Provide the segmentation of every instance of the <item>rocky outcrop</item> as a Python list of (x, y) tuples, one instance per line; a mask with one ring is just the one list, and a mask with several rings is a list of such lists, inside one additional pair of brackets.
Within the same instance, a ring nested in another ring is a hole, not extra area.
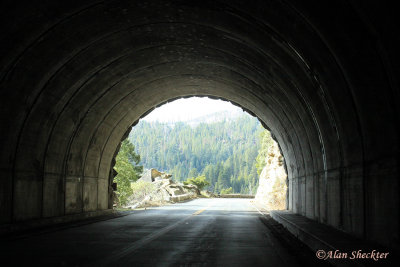
[(157, 170), (153, 168), (144, 172), (144, 173), (138, 181), (154, 182), (157, 178), (159, 180), (163, 178), (167, 178), (172, 177), (172, 175), (164, 173), (165, 172), (160, 172)]
[(280, 153), (279, 148), (276, 142), (274, 142), (269, 149), (266, 159), (266, 165), (263, 169), (260, 175), (259, 184), (255, 198), (255, 201), (266, 209), (271, 210), (279, 210), (286, 209), (286, 192), (287, 188), (286, 183), (286, 178), (287, 176), (283, 164), (283, 158)]
[(196, 185), (185, 185), (181, 183), (177, 183), (171, 179), (172, 175), (161, 172), (154, 169), (151, 169), (144, 174), (137, 182), (131, 184), (134, 194), (129, 199), (128, 208), (133, 208), (164, 205), (163, 204), (176, 202), (195, 198), (201, 194)]

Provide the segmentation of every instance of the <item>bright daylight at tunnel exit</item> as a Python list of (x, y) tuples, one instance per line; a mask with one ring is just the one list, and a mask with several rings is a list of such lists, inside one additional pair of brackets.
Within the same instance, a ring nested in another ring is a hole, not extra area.
[(227, 101), (194, 97), (181, 99), (162, 105), (140, 120), (121, 144), (114, 168), (117, 174), (114, 178), (113, 206), (117, 208), (136, 208), (156, 206), (200, 197), (251, 198), (255, 197), (255, 201), (264, 208), (270, 210), (286, 209), (287, 181), (283, 157), (280, 152), (278, 144), (273, 140), (269, 131), (265, 129), (257, 119)]
[(7, 266), (358, 266), (397, 266), (400, 259), (400, 38), (398, 26), (400, 22), (396, 1), (350, 0), (321, 1), (269, 0), (91, 0), (69, 1), (1, 0), (0, 8), (0, 264)]

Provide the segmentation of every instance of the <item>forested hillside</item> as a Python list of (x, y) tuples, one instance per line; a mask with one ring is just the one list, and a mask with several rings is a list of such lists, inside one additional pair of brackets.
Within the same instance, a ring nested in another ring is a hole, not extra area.
[(154, 168), (172, 174), (175, 180), (181, 181), (204, 174), (211, 185), (209, 189), (218, 193), (225, 189), (232, 188), (234, 193), (255, 193), (258, 183), (256, 160), (260, 147), (260, 134), (264, 130), (257, 119), (246, 114), (233, 119), (226, 119), (222, 121), (210, 123), (200, 123), (193, 127), (184, 122), (180, 122), (172, 124), (165, 123), (140, 121), (133, 129), (129, 137), (141, 159), (141, 164), (145, 169)]

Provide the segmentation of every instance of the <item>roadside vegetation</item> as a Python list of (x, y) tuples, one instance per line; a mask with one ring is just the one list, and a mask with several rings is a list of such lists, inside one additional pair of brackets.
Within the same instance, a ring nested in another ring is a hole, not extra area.
[(126, 204), (129, 197), (134, 193), (131, 187), (131, 183), (135, 182), (141, 175), (144, 167), (139, 165), (140, 161), (140, 155), (136, 154), (134, 145), (128, 140), (124, 140), (121, 144), (119, 152), (116, 158), (116, 163), (114, 168), (118, 173), (114, 180), (117, 184), (117, 193), (119, 205), (122, 206)]
[(156, 185), (155, 185), (152, 183), (140, 180), (131, 184), (132, 195), (129, 197), (129, 201), (134, 202), (139, 202), (143, 200), (147, 195), (154, 193), (157, 189)]
[[(146, 196), (158, 190), (152, 183), (141, 181), (135, 183), (141, 176), (144, 169), (154, 168), (172, 174), (172, 179), (185, 185), (195, 185), (204, 196), (211, 197), (220, 194), (255, 194), (260, 181), (259, 177), (263, 173), (271, 177), (266, 166), (273, 163), (278, 167), (283, 168), (283, 158), (280, 154), (276, 144), (267, 130), (263, 129), (257, 119), (248, 115), (243, 115), (237, 118), (210, 123), (199, 123), (195, 126), (180, 122), (172, 124), (142, 121), (134, 127), (129, 137), (121, 143), (121, 147), (116, 159), (115, 169), (118, 173), (114, 180), (118, 186), (117, 194), (120, 207), (129, 203), (142, 201)], [(273, 201), (275, 206), (284, 206), (286, 194), (285, 177), (278, 180), (274, 180), (273, 191), (268, 193), (274, 197), (269, 202)]]
[(245, 114), (237, 117), (215, 122), (200, 122), (194, 125), (184, 122), (168, 123), (140, 121), (132, 130), (129, 139), (135, 145), (137, 153), (141, 155), (141, 162), (145, 169), (155, 168), (171, 174), (174, 180), (182, 182), (190, 178), (204, 177), (209, 184), (206, 189), (216, 194), (231, 188), (232, 193), (255, 194), (258, 184), (257, 164), (256, 160), (260, 147), (259, 135), (264, 129), (256, 118)]
[(182, 182), (186, 185), (190, 184), (195, 185), (196, 185), (199, 190), (201, 191), (206, 187), (210, 185), (210, 182), (205, 179), (207, 178), (203, 175), (195, 178), (188, 178), (186, 181)]

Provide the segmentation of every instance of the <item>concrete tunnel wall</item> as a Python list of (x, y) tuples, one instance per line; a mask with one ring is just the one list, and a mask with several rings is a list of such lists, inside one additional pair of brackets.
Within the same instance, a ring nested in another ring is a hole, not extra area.
[(399, 246), (399, 140), (398, 39), (395, 28), (393, 7), (371, 1), (289, 1), (277, 0), (255, 1), (224, 0), (212, 1), (95, 1), (72, 1), (1, 1), (1, 77), (1, 133), (0, 220), (2, 224), (108, 209), (113, 158), (122, 139), (130, 128), (141, 116), (161, 103), (184, 96), (205, 95), (230, 100), (256, 115), (271, 131), (279, 143), (286, 162), (289, 180), (289, 210), (335, 227), (357, 236), (391, 246)]

